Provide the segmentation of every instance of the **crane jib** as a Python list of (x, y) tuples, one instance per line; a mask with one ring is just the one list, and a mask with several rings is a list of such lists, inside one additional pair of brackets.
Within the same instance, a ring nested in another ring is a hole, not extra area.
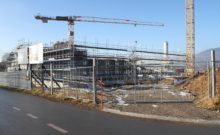
[(106, 18), (97, 17), (81, 16), (61, 16), (51, 17), (36, 15), (38, 16), (35, 16), (36, 19), (41, 20), (46, 23), (48, 22), (48, 20), (65, 21), (67, 21), (71, 23), (72, 25), (74, 21), (82, 22), (86, 22), (101, 23), (107, 23), (124, 24), (137, 25), (153, 26), (157, 26), (162, 27), (165, 25), (163, 23), (153, 22), (143, 22), (137, 21), (126, 19), (122, 19)]

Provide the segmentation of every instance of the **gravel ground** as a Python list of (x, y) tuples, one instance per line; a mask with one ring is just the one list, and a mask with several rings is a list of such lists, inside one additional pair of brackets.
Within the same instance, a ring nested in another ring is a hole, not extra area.
[(134, 104), (126, 106), (112, 105), (105, 105), (108, 107), (114, 109), (118, 109), (122, 111), (139, 113), (144, 114), (150, 114), (154, 115), (167, 116), (183, 118), (201, 119), (210, 120), (220, 120), (220, 115), (219, 110), (217, 111), (213, 111), (204, 109), (196, 108), (193, 103), (172, 103), (166, 104), (168, 103), (165, 103), (161, 104)]

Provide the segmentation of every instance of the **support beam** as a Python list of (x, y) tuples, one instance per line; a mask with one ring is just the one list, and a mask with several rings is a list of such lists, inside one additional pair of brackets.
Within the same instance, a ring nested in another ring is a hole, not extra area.
[(48, 89), (48, 87), (44, 82), (42, 83), (41, 79), (41, 75), (40, 78), (32, 69), (32, 78), (42, 87), (44, 87)]
[[(61, 90), (61, 87), (55, 78), (53, 76), (52, 80), (53, 78), (53, 82), (55, 82), (55, 83)], [(46, 70), (46, 69), (43, 65), (43, 68), (46, 74), (48, 74), (50, 77), (50, 74), (51, 76), (50, 71)]]

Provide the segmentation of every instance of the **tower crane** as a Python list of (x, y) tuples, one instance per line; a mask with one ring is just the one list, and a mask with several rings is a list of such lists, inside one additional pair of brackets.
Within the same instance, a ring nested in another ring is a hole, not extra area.
[(138, 26), (136, 25), (151, 26), (156, 26), (163, 27), (164, 25), (163, 23), (153, 22), (145, 22), (130, 20), (126, 19), (122, 19), (106, 18), (99, 17), (83, 16), (61, 16), (51, 17), (38, 15), (34, 17), (36, 18), (34, 19), (41, 20), (42, 20), (43, 23), (48, 23), (49, 20), (58, 21), (66, 21), (68, 24), (68, 47), (73, 47), (74, 49), (74, 25), (76, 21), (79, 22), (85, 22), (102, 23), (119, 24), (124, 24)]

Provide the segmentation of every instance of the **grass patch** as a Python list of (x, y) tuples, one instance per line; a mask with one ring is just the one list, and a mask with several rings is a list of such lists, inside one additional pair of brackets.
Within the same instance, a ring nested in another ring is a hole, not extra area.
[(0, 85), (0, 88), (2, 88), (9, 91), (22, 92), (28, 91), (28, 90), (16, 88), (7, 86)]
[(58, 102), (67, 103), (69, 104), (78, 106), (78, 107), (87, 109), (92, 110), (98, 110), (97, 104), (96, 106), (92, 101), (87, 101), (89, 100), (84, 101), (83, 99), (75, 99), (66, 97), (63, 93), (55, 93), (52, 95), (51, 96), (50, 92), (46, 92), (39, 89), (37, 89), (29, 90), (16, 88), (5, 86), (0, 85), (0, 88), (2, 88), (9, 91), (22, 93), (31, 95), (41, 97), (47, 99), (51, 101)]

